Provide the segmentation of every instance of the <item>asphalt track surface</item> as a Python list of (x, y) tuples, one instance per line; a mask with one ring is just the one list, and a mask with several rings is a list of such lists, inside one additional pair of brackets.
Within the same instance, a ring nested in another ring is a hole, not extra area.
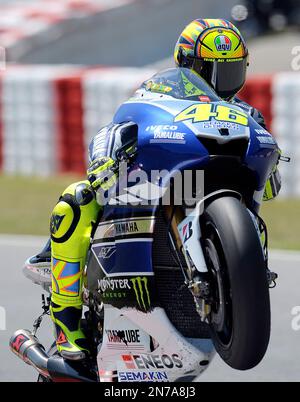
[(20, 63), (70, 64), (139, 66), (143, 66), (171, 56), (178, 36), (185, 26), (195, 18), (229, 18), (232, 6), (236, 4), (238, 0), (226, 0), (221, 2), (216, 0), (139, 0), (135, 3), (98, 14), (83, 21), (78, 21), (78, 26), (70, 32), (61, 36), (57, 33), (57, 39), (46, 45), (41, 45), (28, 52), (17, 59), (11, 60)]
[[(270, 268), (279, 274), (278, 286), (271, 291), (272, 315), (272, 332), (270, 346), (263, 362), (255, 369), (245, 372), (239, 372), (232, 369), (222, 362), (219, 357), (215, 357), (212, 363), (204, 374), (200, 377), (198, 381), (269, 381), (273, 382), (286, 381), (300, 381), (300, 331), (292, 330), (292, 309), (296, 306), (300, 306), (299, 286), (300, 282), (300, 253), (290, 252), (271, 252)], [(22, 275), (21, 268), (25, 259), (37, 251), (42, 246), (44, 239), (25, 237), (6, 236), (0, 235), (0, 259), (1, 263), (0, 270), (1, 277), (0, 288), (0, 305), (6, 309), (6, 330), (0, 331), (0, 382), (7, 381), (35, 381), (37, 377), (35, 370), (24, 363), (11, 353), (8, 346), (9, 338), (14, 331), (21, 328), (32, 329), (32, 323), (40, 312), (40, 288), (32, 283)], [(47, 318), (38, 335), (41, 341), (47, 346), (53, 342), (51, 320)]]

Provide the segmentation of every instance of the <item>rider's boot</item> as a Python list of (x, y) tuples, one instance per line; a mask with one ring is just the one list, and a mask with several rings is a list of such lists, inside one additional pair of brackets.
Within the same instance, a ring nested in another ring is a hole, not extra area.
[(88, 353), (88, 348), (85, 336), (81, 329), (82, 301), (83, 273), (87, 257), (87, 252), (89, 248), (91, 233), (97, 221), (100, 209), (92, 193), (87, 192), (88, 182), (80, 182), (72, 185), (67, 188), (60, 198), (52, 213), (50, 224), (52, 257), (51, 261), (52, 277), (51, 315), (55, 328), (56, 342), (58, 351), (64, 358), (74, 360), (84, 359)]
[(53, 321), (55, 329), (56, 343), (58, 351), (63, 358), (71, 360), (81, 360), (87, 357), (89, 353), (87, 342), (84, 334), (81, 329), (82, 306), (64, 307), (56, 304), (52, 302), (50, 308), (52, 321)]

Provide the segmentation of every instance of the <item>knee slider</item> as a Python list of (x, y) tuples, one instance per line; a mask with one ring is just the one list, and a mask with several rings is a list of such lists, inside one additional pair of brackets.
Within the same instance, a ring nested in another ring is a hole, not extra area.
[(74, 196), (70, 194), (64, 194), (60, 199), (58, 203), (55, 207), (51, 216), (50, 223), (50, 228), (51, 238), (54, 242), (59, 243), (64, 243), (71, 237), (75, 230), (77, 226), (80, 219), (81, 213), (80, 207), (76, 200)]

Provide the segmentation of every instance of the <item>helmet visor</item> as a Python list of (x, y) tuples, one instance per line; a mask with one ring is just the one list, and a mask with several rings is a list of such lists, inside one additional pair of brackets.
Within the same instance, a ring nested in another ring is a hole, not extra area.
[(215, 90), (221, 98), (225, 99), (233, 97), (243, 86), (245, 82), (248, 62), (248, 57), (237, 59), (222, 59), (209, 61), (197, 59), (194, 62), (193, 69), (201, 75)]

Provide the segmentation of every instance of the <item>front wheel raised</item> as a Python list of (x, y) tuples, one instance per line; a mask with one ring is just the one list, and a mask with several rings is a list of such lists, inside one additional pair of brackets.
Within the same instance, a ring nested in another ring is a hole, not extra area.
[(266, 267), (260, 240), (250, 214), (240, 201), (232, 197), (224, 197), (213, 201), (205, 210), (201, 218), (202, 235), (202, 242), (210, 275), (213, 301), (210, 322), (211, 335), (216, 349), (221, 358), (230, 366), (236, 369), (245, 370), (253, 368), (261, 361), (265, 354), (268, 346), (270, 335), (270, 301)]

